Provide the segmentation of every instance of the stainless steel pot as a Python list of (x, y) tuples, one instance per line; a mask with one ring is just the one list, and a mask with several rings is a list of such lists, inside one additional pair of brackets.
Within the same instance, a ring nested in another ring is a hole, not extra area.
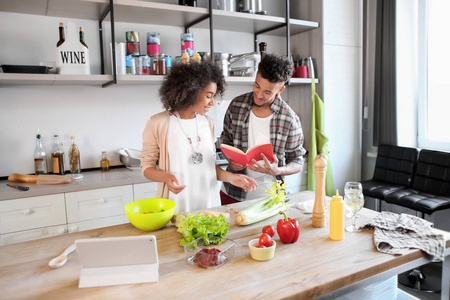
[[(231, 58), (231, 54), (229, 53), (225, 53), (215, 52), (214, 55), (214, 61), (223, 60), (228, 60)], [(211, 61), (211, 53), (209, 52), (198, 52), (202, 59), (202, 61)]]
[(218, 0), (216, 1), (217, 7), (217, 9), (221, 10), (230, 11), (236, 11), (236, 0)]

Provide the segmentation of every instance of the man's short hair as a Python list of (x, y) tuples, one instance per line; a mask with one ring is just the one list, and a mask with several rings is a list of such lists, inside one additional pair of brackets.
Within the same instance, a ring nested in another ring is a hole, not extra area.
[(292, 62), (286, 56), (282, 56), (275, 54), (265, 54), (261, 60), (258, 66), (258, 71), (261, 76), (265, 79), (273, 83), (283, 82), (287, 82), (291, 77), (293, 73), (293, 69), (294, 67)]

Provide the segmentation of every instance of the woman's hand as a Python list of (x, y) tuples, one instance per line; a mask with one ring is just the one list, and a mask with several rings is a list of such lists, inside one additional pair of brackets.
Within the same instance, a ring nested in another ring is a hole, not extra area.
[(232, 174), (232, 175), (229, 182), (233, 185), (242, 188), (245, 192), (254, 191), (258, 185), (254, 179), (245, 175), (239, 174)]
[(175, 175), (168, 173), (166, 173), (165, 180), (165, 181), (168, 186), (169, 191), (170, 191), (175, 194), (177, 194), (181, 192), (186, 186), (187, 185), (180, 185)]
[(229, 168), (234, 171), (237, 172), (235, 171), (240, 171), (246, 168), (244, 167), (246, 166), (237, 163), (227, 158), (229, 164)]

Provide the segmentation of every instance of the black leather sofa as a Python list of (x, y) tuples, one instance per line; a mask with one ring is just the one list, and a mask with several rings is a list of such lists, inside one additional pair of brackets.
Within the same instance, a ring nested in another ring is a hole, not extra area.
[(422, 217), (426, 214), (431, 214), (436, 211), (450, 208), (450, 153), (438, 151), (426, 150), (388, 145), (379, 145), (377, 159), (373, 178), (362, 182), (364, 195), (370, 197), (415, 210), (422, 213)]

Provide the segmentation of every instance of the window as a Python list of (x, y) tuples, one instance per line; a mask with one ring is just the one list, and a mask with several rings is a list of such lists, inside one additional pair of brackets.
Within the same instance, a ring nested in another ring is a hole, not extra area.
[(427, 148), (443, 150), (450, 150), (450, 38), (449, 34), (450, 30), (450, 19), (448, 13), (450, 10), (450, 1), (446, 0), (419, 0), (418, 19), (418, 56), (419, 106), (418, 113), (419, 117), (418, 130), (418, 146), (421, 148)]

